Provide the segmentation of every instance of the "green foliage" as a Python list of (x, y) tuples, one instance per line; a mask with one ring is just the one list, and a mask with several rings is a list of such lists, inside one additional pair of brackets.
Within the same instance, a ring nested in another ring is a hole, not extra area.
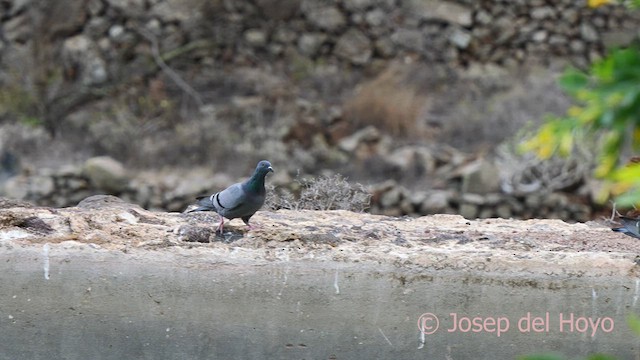
[(640, 50), (637, 46), (625, 49), (615, 50), (601, 60), (593, 64), (587, 72), (571, 69), (566, 71), (559, 81), (559, 85), (576, 100), (577, 105), (570, 108), (565, 117), (552, 117), (542, 126), (534, 137), (523, 144), (523, 149), (536, 151), (541, 158), (548, 158), (555, 153), (566, 155), (570, 153), (577, 139), (584, 139), (598, 143), (598, 165), (595, 171), (596, 176), (608, 180), (609, 184), (602, 198), (604, 201), (609, 194), (622, 195), (617, 200), (622, 206), (640, 203), (640, 165), (625, 166), (620, 163), (621, 153), (640, 150)]

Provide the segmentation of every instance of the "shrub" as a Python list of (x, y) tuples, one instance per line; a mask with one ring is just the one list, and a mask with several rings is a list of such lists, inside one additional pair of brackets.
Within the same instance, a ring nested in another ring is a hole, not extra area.
[(275, 210), (280, 209), (303, 210), (346, 210), (358, 212), (362, 212), (369, 208), (371, 195), (365, 187), (359, 183), (353, 184), (348, 182), (346, 178), (338, 174), (333, 176), (321, 176), (317, 178), (303, 179), (297, 177), (295, 181), (299, 186), (299, 190), (297, 195), (287, 189), (282, 188), (276, 189), (271, 185), (267, 185), (267, 195), (266, 204), (268, 208)]

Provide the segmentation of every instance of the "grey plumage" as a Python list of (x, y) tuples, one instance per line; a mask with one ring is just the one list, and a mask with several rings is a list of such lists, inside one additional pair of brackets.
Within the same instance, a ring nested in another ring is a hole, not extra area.
[(623, 226), (617, 228), (613, 228), (612, 231), (619, 232), (623, 233), (629, 236), (640, 239), (640, 219), (636, 218), (632, 218), (623, 216), (619, 216)]
[(219, 192), (209, 196), (197, 197), (197, 203), (198, 207), (187, 212), (202, 211), (212, 211), (218, 213), (220, 217), (220, 224), (217, 231), (222, 232), (224, 224), (224, 218), (230, 219), (241, 218), (245, 224), (249, 226), (249, 220), (264, 204), (266, 192), (264, 184), (266, 173), (274, 171), (269, 161), (263, 160), (258, 163), (252, 176), (243, 182), (234, 184)]

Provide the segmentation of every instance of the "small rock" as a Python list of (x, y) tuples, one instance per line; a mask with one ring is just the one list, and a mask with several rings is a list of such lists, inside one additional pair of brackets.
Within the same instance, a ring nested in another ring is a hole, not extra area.
[(368, 142), (372, 142), (379, 141), (381, 137), (380, 132), (376, 127), (372, 126), (367, 126), (367, 127), (356, 132), (351, 135), (340, 140), (338, 147), (342, 150), (348, 153), (351, 153), (355, 151), (361, 143)]
[(213, 229), (209, 227), (196, 226), (190, 225), (181, 225), (177, 230), (178, 240), (186, 242), (194, 242), (207, 243), (211, 242), (211, 237), (214, 236), (215, 238), (215, 233)]
[(252, 46), (264, 46), (267, 42), (267, 36), (266, 32), (260, 29), (250, 29), (246, 31), (245, 30), (244, 37), (245, 41)]
[(471, 8), (451, 2), (445, 1), (433, 1), (413, 0), (408, 2), (410, 15), (416, 15), (425, 20), (438, 20), (459, 25), (465, 27), (472, 26), (472, 16), (473, 12)]
[(532, 37), (533, 41), (538, 42), (538, 43), (543, 42), (547, 39), (548, 35), (547, 31), (545, 30), (539, 30), (534, 33)]
[(513, 217), (512, 211), (509, 205), (505, 204), (500, 204), (502, 205), (497, 206), (495, 212), (496, 212), (496, 216), (501, 218), (508, 219)]
[(376, 9), (366, 13), (365, 18), (365, 22), (366, 20), (367, 24), (373, 27), (377, 27), (382, 25), (388, 16), (380, 9)]
[(3, 30), (5, 38), (10, 42), (14, 42), (23, 43), (27, 41), (30, 37), (33, 32), (30, 19), (27, 15), (21, 14), (10, 19), (6, 21), (3, 25)]
[(390, 57), (394, 56), (396, 52), (394, 43), (390, 37), (383, 37), (377, 40), (376, 40), (374, 45), (376, 53), (383, 57)]
[(327, 38), (327, 35), (322, 33), (306, 33), (301, 35), (298, 41), (297, 45), (299, 50), (301, 54), (308, 56), (314, 56), (318, 51)]
[(465, 203), (477, 205), (481, 205), (485, 204), (485, 201), (483, 196), (478, 194), (468, 193), (464, 193), (462, 196), (462, 202)]
[(395, 31), (390, 37), (393, 43), (404, 48), (412, 50), (419, 52), (423, 51), (425, 47), (425, 41), (423, 35), (420, 31), (416, 30), (401, 29)]
[(404, 192), (402, 187), (397, 186), (382, 194), (380, 200), (380, 204), (383, 209), (391, 208), (399, 204), (401, 200), (404, 196), (403, 195)]
[(343, 3), (345, 7), (349, 10), (353, 11), (362, 10), (372, 6), (375, 2), (372, 0), (344, 0)]
[(553, 18), (555, 13), (553, 8), (549, 6), (546, 6), (542, 7), (534, 8), (531, 12), (531, 16), (533, 19), (540, 20), (549, 18)]
[(472, 35), (468, 31), (458, 28), (456, 28), (449, 36), (449, 41), (458, 48), (462, 49), (466, 49), (470, 44), (472, 39)]
[(590, 42), (594, 42), (598, 40), (599, 36), (597, 30), (591, 25), (588, 23), (584, 22), (580, 24), (580, 32), (581, 36), (585, 41)]
[(145, 0), (106, 0), (107, 3), (112, 7), (124, 12), (129, 11), (143, 11), (145, 6)]

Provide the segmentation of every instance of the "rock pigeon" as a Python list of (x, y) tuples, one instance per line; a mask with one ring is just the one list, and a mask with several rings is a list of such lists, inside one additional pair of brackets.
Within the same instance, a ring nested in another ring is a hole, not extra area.
[(612, 231), (619, 232), (623, 233), (629, 236), (640, 239), (640, 218), (634, 218), (623, 216), (619, 216), (623, 226), (616, 228), (612, 228)]
[(216, 231), (222, 233), (224, 225), (224, 218), (230, 219), (241, 218), (250, 229), (249, 220), (264, 204), (266, 192), (264, 184), (267, 173), (274, 171), (270, 162), (266, 160), (262, 160), (258, 164), (252, 176), (243, 182), (234, 184), (223, 190), (210, 196), (197, 197), (197, 203), (198, 207), (186, 212), (205, 211), (213, 211), (219, 214), (220, 219), (220, 223)]

